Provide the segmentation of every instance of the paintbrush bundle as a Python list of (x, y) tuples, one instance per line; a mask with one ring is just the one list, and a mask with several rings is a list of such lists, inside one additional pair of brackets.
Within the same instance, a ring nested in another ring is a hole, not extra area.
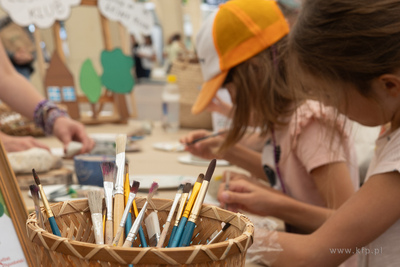
[[(101, 244), (102, 224), (95, 221), (101, 221), (102, 197), (95, 193), (91, 194), (88, 199), (67, 201), (58, 203), (52, 205), (53, 212), (44, 205), (49, 218), (45, 223), (46, 228), (41, 228), (37, 221), (38, 215), (33, 213), (29, 217), (27, 223), (27, 232), (37, 259), (38, 266), (57, 266), (61, 263), (66, 266), (125, 266), (132, 265), (136, 267), (162, 266), (169, 267), (186, 265), (199, 267), (222, 266), (244, 266), (247, 248), (252, 244), (254, 227), (245, 216), (215, 207), (207, 205), (202, 205), (214, 167), (212, 161), (205, 175), (199, 175), (199, 179), (194, 185), (186, 184), (179, 187), (173, 200), (159, 199), (153, 197), (158, 187), (157, 182), (153, 184), (146, 198), (135, 196), (138, 212), (127, 237), (125, 241), (122, 233), (120, 239), (125, 247), (115, 247)], [(51, 222), (56, 216), (62, 235), (58, 237), (47, 232), (56, 231)], [(133, 182), (129, 189), (129, 194), (134, 194), (139, 186)], [(141, 225), (148, 232), (143, 234), (143, 241), (136, 237), (140, 235)], [(144, 248), (143, 242), (147, 240), (149, 244), (158, 247)], [(128, 194), (125, 210), (129, 210), (131, 206)], [(172, 248), (171, 242), (177, 242), (177, 246), (184, 246), (179, 248)], [(40, 193), (41, 191), (39, 178), (35, 177)], [(178, 231), (179, 226), (183, 227), (179, 235)], [(160, 237), (160, 226), (164, 227)], [(117, 226), (122, 227), (123, 219)], [(222, 228), (220, 223), (227, 223)], [(168, 222), (175, 226), (170, 228)]]

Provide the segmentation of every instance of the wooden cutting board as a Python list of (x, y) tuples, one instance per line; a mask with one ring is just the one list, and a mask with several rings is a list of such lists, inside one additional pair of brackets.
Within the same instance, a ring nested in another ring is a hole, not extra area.
[[(74, 173), (72, 170), (62, 167), (62, 168), (49, 171), (50, 172), (38, 173), (40, 179), (41, 185), (67, 184), (72, 184), (73, 174)], [(32, 174), (17, 174), (16, 177), (21, 190), (29, 190), (29, 186), (33, 184), (35, 184)]]

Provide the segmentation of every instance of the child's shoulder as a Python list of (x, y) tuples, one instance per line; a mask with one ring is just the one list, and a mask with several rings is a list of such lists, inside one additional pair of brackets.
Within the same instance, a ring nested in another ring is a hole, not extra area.
[(317, 101), (308, 100), (297, 108), (289, 124), (289, 130), (292, 137), (295, 137), (301, 134), (302, 131), (307, 127), (311, 125), (317, 125), (325, 129), (334, 128), (338, 130), (342, 133), (348, 133), (348, 127), (344, 127), (350, 124), (350, 122), (346, 120), (345, 116), (338, 114), (337, 113), (334, 108), (328, 107)]

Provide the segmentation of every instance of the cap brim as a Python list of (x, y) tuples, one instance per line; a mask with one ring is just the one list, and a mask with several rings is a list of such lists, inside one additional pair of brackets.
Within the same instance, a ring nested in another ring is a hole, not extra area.
[(225, 71), (224, 71), (205, 83), (203, 83), (201, 90), (192, 108), (191, 112), (195, 115), (200, 113), (205, 110), (206, 106), (207, 107), (214, 97), (219, 89), (220, 89), (228, 74), (229, 70)]

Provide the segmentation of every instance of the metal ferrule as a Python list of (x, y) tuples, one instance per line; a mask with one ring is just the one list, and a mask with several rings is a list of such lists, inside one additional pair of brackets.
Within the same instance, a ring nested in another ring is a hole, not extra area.
[(134, 237), (136, 236), (140, 226), (143, 220), (145, 212), (147, 208), (148, 202), (146, 201), (137, 217), (134, 222), (126, 239), (127, 239), (131, 242), (132, 242)]
[(113, 182), (104, 182), (104, 186), (105, 202), (107, 211), (106, 216), (108, 221), (112, 220), (113, 212), (112, 198), (113, 196)]
[(44, 205), (46, 212), (49, 218), (50, 217), (54, 217), (54, 216), (51, 209), (48, 201), (43, 189), (42, 185), (40, 185), (42, 184), (38, 185), (41, 195), (42, 201)]
[(188, 221), (195, 223), (200, 212), (205, 196), (207, 192), (209, 182), (207, 181), (203, 181), (202, 185), (196, 199), (194, 204), (190, 215), (188, 219)]
[(209, 242), (208, 244), (210, 244), (214, 242), (218, 237), (219, 239), (219, 237), (223, 232), (221, 229)]
[(200, 188), (201, 190), (202, 183), (200, 183), (196, 182), (193, 187), (191, 195), (185, 209), (183, 215), (181, 216), (188, 218), (193, 207), (195, 201), (198, 195)]
[(172, 220), (172, 218), (174, 214), (174, 212), (180, 199), (182, 195), (182, 193), (178, 194), (176, 194), (175, 198), (172, 205), (166, 221), (167, 222), (171, 222)]
[(183, 193), (181, 197), (179, 206), (176, 216), (176, 220), (175, 221), (174, 226), (178, 226), (179, 224), (179, 222), (183, 212), (183, 210), (185, 206), (186, 201), (189, 194), (187, 193)]
[(127, 204), (125, 208), (121, 219), (120, 226), (123, 227), (125, 226), (126, 220), (132, 205), (132, 203), (136, 195), (135, 193), (130, 193), (128, 199)]
[(125, 156), (125, 152), (121, 152), (116, 155), (116, 159), (117, 173), (115, 185), (115, 194), (124, 194), (124, 174)]

